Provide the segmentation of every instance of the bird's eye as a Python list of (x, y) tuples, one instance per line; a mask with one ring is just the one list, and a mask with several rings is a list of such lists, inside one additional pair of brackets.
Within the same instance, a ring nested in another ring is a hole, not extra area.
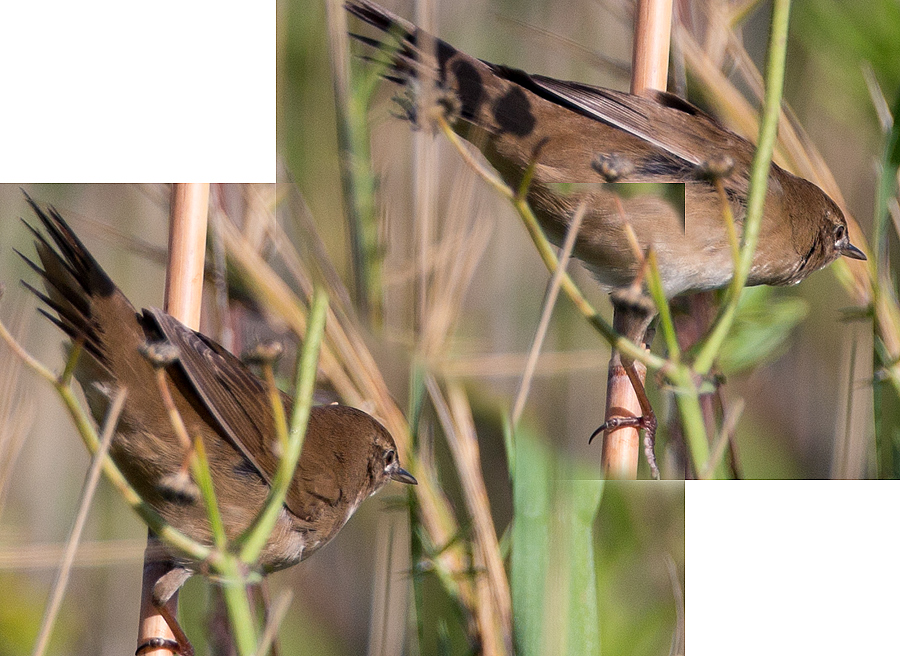
[(385, 466), (388, 467), (392, 465), (396, 459), (396, 455), (394, 450), (387, 450), (384, 455)]
[(834, 233), (836, 243), (837, 242), (842, 241), (845, 237), (846, 232), (846, 228), (843, 224), (839, 224), (835, 226)]

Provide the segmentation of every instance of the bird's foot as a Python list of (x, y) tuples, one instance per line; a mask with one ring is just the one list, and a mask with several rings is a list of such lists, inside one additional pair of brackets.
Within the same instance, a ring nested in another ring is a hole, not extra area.
[(660, 480), (660, 474), (655, 456), (655, 435), (658, 424), (655, 414), (651, 411), (646, 414), (638, 417), (630, 416), (615, 416), (607, 418), (605, 422), (590, 435), (589, 445), (595, 437), (607, 431), (611, 431), (625, 427), (631, 427), (644, 431), (644, 450), (653, 480)]

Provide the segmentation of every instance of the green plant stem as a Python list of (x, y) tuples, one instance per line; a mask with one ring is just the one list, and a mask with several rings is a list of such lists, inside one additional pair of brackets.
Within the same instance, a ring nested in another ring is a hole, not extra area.
[[(706, 433), (705, 421), (699, 398), (699, 390), (694, 381), (694, 375), (688, 367), (680, 366), (673, 369), (668, 377), (674, 387), (674, 396), (684, 430), (685, 438), (688, 444), (694, 469), (699, 474), (709, 470), (708, 464), (709, 456), (709, 444)], [(711, 470), (715, 478), (724, 478), (724, 473), (717, 466)]]
[[(109, 456), (104, 457), (103, 469), (104, 474), (126, 502), (164, 542), (192, 558), (199, 560), (217, 560), (211, 549), (192, 540), (167, 524), (158, 513), (141, 499)], [(15, 340), (1, 321), (0, 323), (0, 337), (26, 365), (51, 384), (61, 397), (90, 453), (95, 456), (100, 447), (100, 441), (87, 415), (82, 408), (72, 390), (62, 377), (58, 377), (24, 350)], [(74, 370), (74, 365), (70, 360), (78, 357), (80, 349), (74, 348), (71, 353), (65, 371), (70, 372)]]
[(651, 248), (647, 254), (647, 274), (646, 278), (648, 290), (659, 312), (659, 324), (661, 328), (671, 363), (676, 364), (680, 363), (681, 353), (669, 305), (664, 294), (664, 290), (659, 270), (655, 251)]
[(202, 438), (198, 435), (194, 440), (194, 452), (191, 463), (192, 476), (200, 491), (207, 509), (214, 545), (217, 551), (223, 555), (215, 570), (219, 574), (232, 634), (239, 654), (246, 656), (255, 652), (256, 646), (256, 629), (254, 624), (252, 607), (246, 588), (246, 568), (234, 554), (227, 552), (227, 537), (215, 493), (207, 456)]
[(742, 234), (742, 244), (739, 262), (728, 290), (727, 299), (711, 332), (700, 348), (694, 364), (695, 371), (702, 376), (708, 374), (721, 347), (735, 319), (740, 293), (746, 284), (758, 240), (766, 197), (768, 179), (778, 128), (784, 79), (790, 0), (774, 0), (772, 23), (769, 47), (763, 115), (760, 125), (759, 138), (751, 169), (751, 177), (747, 203), (747, 211)]
[(328, 296), (320, 287), (314, 293), (309, 314), (309, 319), (305, 342), (299, 358), (293, 407), (286, 449), (280, 459), (264, 508), (242, 540), (240, 558), (246, 565), (256, 562), (276, 523), (300, 456), (312, 403), (312, 399), (320, 347), (323, 337), (328, 306)]
[(313, 296), (305, 342), (298, 361), (296, 385), (290, 426), (286, 440), (284, 435), (285, 427), (283, 408), (278, 412), (281, 402), (276, 393), (274, 410), (276, 430), (282, 433), (277, 439), (284, 449), (264, 507), (250, 528), (237, 542), (241, 547), (237, 558), (227, 557), (218, 569), (222, 580), (223, 594), (238, 652), (243, 656), (256, 653), (256, 631), (251, 604), (246, 591), (246, 568), (257, 561), (273, 530), (280, 514), (301, 453), (311, 406), (319, 353), (324, 330), (328, 306), (328, 295), (317, 288)]
[(224, 525), (217, 501), (215, 493), (207, 455), (202, 437), (198, 434), (194, 440), (194, 451), (191, 463), (192, 474), (206, 506), (214, 544), (217, 549), (224, 550), (227, 544), (227, 538)]
[(662, 283), (658, 268), (655, 252), (651, 249), (648, 253), (647, 287), (659, 311), (659, 322), (669, 355), (669, 366), (666, 371), (666, 377), (674, 387), (676, 403), (695, 472), (704, 472), (708, 469), (709, 447), (705, 423), (699, 397), (699, 390), (691, 369), (680, 362), (681, 353), (670, 309), (664, 294)]
[(250, 656), (256, 652), (256, 637), (257, 631), (254, 620), (254, 616), (247, 588), (246, 568), (242, 567), (240, 561), (232, 556), (224, 559), (217, 569), (220, 577), (220, 584), (228, 615), (231, 633), (233, 637), (239, 656)]

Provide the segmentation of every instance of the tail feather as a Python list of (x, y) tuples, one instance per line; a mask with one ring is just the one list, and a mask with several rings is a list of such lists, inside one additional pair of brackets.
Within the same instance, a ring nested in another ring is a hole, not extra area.
[(354, 40), (373, 50), (376, 54), (369, 54), (359, 55), (362, 60), (376, 64), (384, 69), (383, 77), (401, 85), (405, 84), (410, 80), (416, 78), (419, 61), (418, 51), (414, 47), (414, 37), (409, 37), (405, 40), (392, 43), (376, 38), (368, 37), (354, 33), (348, 35)]
[(385, 32), (391, 32), (414, 43), (418, 28), (412, 23), (368, 0), (351, 0), (345, 3), (346, 10), (366, 23)]
[(104, 296), (110, 295), (116, 291), (116, 286), (54, 207), (50, 206), (48, 214), (25, 192), (25, 198), (59, 250), (57, 253), (44, 236), (31, 226), (28, 226), (43, 248), (38, 248), (42, 263), (46, 266), (60, 266), (68, 272), (70, 280), (85, 293), (92, 294), (97, 293)]
[(74, 341), (79, 341), (93, 358), (102, 364), (108, 364), (103, 332), (97, 316), (99, 302), (116, 294), (121, 295), (116, 286), (80, 240), (52, 206), (45, 212), (26, 192), (25, 197), (45, 230), (47, 236), (23, 220), (35, 239), (35, 248), (42, 267), (20, 252), (15, 251), (42, 279), (46, 294), (23, 281), (23, 285), (56, 314), (56, 317), (42, 307), (39, 311), (62, 330)]
[[(464, 124), (475, 126), (491, 133), (514, 132), (524, 127), (517, 124), (510, 125), (510, 118), (526, 112), (520, 108), (522, 91), (509, 75), (518, 71), (508, 70), (472, 57), (368, 0), (350, 0), (344, 5), (348, 12), (362, 21), (385, 34), (380, 38), (352, 35), (356, 40), (378, 53), (369, 57), (384, 66), (382, 77), (405, 87), (414, 97), (419, 89), (414, 80), (432, 78), (439, 92), (434, 100), (444, 111), (448, 120), (458, 131), (464, 129)], [(417, 109), (401, 99), (401, 106), (409, 120), (416, 122)]]
[(434, 72), (440, 85), (447, 83), (446, 68), (447, 61), (455, 55), (462, 54), (449, 44), (421, 30), (413, 24), (368, 0), (351, 0), (344, 5), (347, 11), (369, 25), (376, 28), (390, 37), (381, 39), (350, 33), (351, 38), (385, 55), (387, 60), (370, 57), (369, 58), (384, 65), (390, 73), (383, 77), (403, 85), (418, 76), (418, 71), (430, 57), (423, 57), (423, 48), (428, 55), (435, 54), (437, 59)]

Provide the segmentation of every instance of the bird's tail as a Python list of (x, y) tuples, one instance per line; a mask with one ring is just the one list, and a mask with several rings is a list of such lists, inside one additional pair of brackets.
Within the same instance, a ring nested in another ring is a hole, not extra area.
[[(384, 77), (402, 85), (416, 77), (422, 59), (419, 47), (420, 35), (428, 36), (413, 24), (368, 0), (350, 0), (344, 4), (347, 11), (369, 25), (374, 27), (385, 34), (380, 38), (372, 38), (351, 32), (351, 37), (371, 48), (384, 56), (368, 55), (364, 57), (376, 63), (381, 63), (386, 66)], [(452, 48), (444, 42), (438, 42), (445, 48)]]
[(137, 322), (134, 308), (52, 205), (46, 212), (25, 193), (26, 198), (46, 232), (46, 235), (22, 219), (34, 236), (37, 255), (43, 268), (21, 253), (16, 251), (42, 279), (45, 294), (23, 280), (23, 285), (35, 294), (55, 315), (42, 307), (38, 310), (60, 328), (75, 342), (80, 342), (87, 353), (98, 363), (109, 369), (110, 345), (108, 331), (113, 330), (142, 332)]
[[(500, 89), (495, 89), (497, 79), (491, 74), (492, 66), (466, 54), (369, 0), (350, 0), (344, 5), (347, 11), (365, 23), (378, 29), (382, 34), (375, 38), (351, 33), (353, 38), (369, 47), (373, 52), (363, 57), (383, 67), (382, 77), (405, 87), (409, 93), (415, 94), (422, 88), (426, 78), (430, 78), (438, 92), (434, 100), (444, 111), (451, 124), (461, 117), (468, 123), (485, 126), (492, 122), (484, 112)], [(417, 98), (397, 98), (409, 119), (416, 123)]]

